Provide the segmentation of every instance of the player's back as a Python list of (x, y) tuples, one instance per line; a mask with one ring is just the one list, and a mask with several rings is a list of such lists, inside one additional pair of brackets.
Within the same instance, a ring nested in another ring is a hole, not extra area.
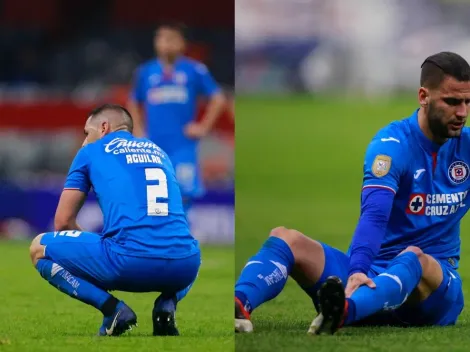
[(470, 153), (470, 131), (466, 127), (459, 138), (452, 138), (442, 145), (438, 145), (430, 141), (420, 130), (416, 111), (411, 117), (391, 124), (377, 133), (368, 148), (364, 170), (364, 187), (375, 187), (391, 189), (395, 195), (386, 233), (377, 259), (378, 263), (385, 263), (397, 255), (408, 246), (416, 246), (439, 259), (447, 260), (457, 268), (460, 256), (460, 222), (468, 209), (465, 201), (470, 183), (469, 175)]
[(104, 216), (103, 237), (109, 237), (115, 251), (123, 254), (167, 258), (179, 258), (192, 255), (198, 251), (197, 241), (191, 236), (183, 208), (180, 191), (172, 164), (165, 152), (152, 142), (143, 138), (136, 138), (126, 131), (117, 131), (110, 134), (86, 147), (90, 159), (89, 170), (90, 179)]

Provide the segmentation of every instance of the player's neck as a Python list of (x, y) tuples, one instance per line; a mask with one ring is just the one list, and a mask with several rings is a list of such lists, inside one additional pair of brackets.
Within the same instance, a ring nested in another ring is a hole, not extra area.
[(438, 137), (433, 134), (429, 125), (428, 120), (423, 109), (421, 107), (418, 112), (418, 123), (421, 130), (426, 137), (431, 141), (435, 143), (440, 145), (444, 144), (447, 140), (446, 138), (443, 139)]
[(177, 60), (178, 60), (179, 56), (175, 56), (173, 57), (159, 57), (159, 59), (161, 63), (165, 69), (172, 69)]

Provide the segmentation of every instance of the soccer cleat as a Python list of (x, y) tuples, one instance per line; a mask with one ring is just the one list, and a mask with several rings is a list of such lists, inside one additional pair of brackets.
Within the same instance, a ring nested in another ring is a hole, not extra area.
[(165, 299), (160, 296), (155, 300), (154, 307), (152, 314), (153, 326), (153, 336), (179, 336), (179, 332), (176, 325), (175, 315), (177, 302), (175, 297)]
[(246, 333), (253, 332), (253, 325), (250, 319), (250, 315), (243, 305), (241, 301), (237, 298), (235, 298), (235, 332), (242, 333)]
[(100, 328), (98, 335), (101, 336), (118, 336), (122, 334), (127, 331), (132, 330), (132, 326), (137, 326), (137, 317), (133, 310), (129, 307), (122, 301), (120, 301), (116, 308), (114, 313), (110, 316), (104, 317), (102, 326)]
[(329, 276), (318, 292), (319, 300), (319, 307), (320, 311), (316, 318), (312, 322), (308, 331), (309, 334), (316, 335), (328, 334), (332, 335), (342, 326), (347, 310), (347, 303), (345, 296), (344, 288), (340, 279), (334, 276)]

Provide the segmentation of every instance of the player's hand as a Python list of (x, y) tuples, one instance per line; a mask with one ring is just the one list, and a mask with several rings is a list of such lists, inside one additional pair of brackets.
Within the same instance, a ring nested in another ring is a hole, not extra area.
[(185, 126), (184, 132), (187, 137), (195, 139), (199, 139), (206, 136), (208, 134), (209, 130), (206, 126), (201, 123), (193, 122), (191, 122)]
[(374, 282), (368, 277), (365, 274), (361, 273), (356, 273), (351, 275), (348, 279), (347, 285), (345, 291), (346, 298), (348, 298), (353, 294), (356, 289), (363, 285), (366, 285), (371, 288), (375, 288), (376, 286)]

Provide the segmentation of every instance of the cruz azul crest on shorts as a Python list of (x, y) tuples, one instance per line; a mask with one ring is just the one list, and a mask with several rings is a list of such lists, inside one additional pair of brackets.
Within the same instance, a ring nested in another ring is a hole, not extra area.
[(377, 177), (382, 177), (388, 174), (389, 170), (390, 170), (391, 162), (392, 160), (390, 156), (384, 155), (377, 155), (372, 165), (372, 173)]
[(469, 175), (469, 168), (467, 164), (462, 161), (454, 161), (450, 166), (448, 170), (448, 176), (451, 181), (456, 184), (460, 184), (464, 182), (468, 179)]

